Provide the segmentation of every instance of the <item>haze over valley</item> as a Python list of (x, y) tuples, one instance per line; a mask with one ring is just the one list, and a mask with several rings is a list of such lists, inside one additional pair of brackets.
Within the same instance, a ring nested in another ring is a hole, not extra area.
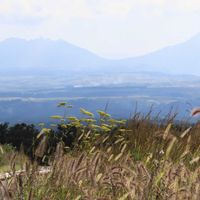
[(5, 40), (0, 43), (0, 64), (1, 68), (0, 77), (0, 110), (1, 112), (0, 121), (18, 122), (22, 121), (29, 122), (33, 122), (48, 121), (51, 115), (62, 112), (55, 105), (60, 101), (69, 101), (75, 106), (70, 114), (78, 114), (79, 107), (84, 107), (94, 111), (97, 109), (104, 109), (106, 105), (109, 101), (108, 112), (119, 118), (130, 117), (133, 113), (137, 104), (139, 110), (144, 113), (148, 112), (151, 106), (154, 105), (154, 114), (161, 112), (161, 116), (165, 116), (168, 110), (173, 107), (174, 111), (178, 111), (180, 118), (188, 116), (188, 111), (192, 106), (197, 106), (200, 99), (199, 93), (200, 85), (200, 61), (199, 57), (200, 47), (200, 34), (185, 42), (174, 46), (167, 47), (144, 56), (115, 60), (103, 58), (87, 50), (78, 47), (61, 40), (38, 39), (28, 40), (13, 38)]

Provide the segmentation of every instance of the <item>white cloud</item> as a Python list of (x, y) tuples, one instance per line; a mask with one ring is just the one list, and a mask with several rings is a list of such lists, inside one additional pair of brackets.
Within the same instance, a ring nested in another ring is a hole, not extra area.
[(175, 42), (182, 41), (194, 34), (200, 31), (200, 27), (196, 24), (200, 19), (200, 0), (55, 0), (0, 0), (0, 27), (1, 25), (0, 40), (4, 39), (8, 37), (19, 37), (32, 38), (37, 37), (60, 38), (76, 44), (94, 51), (105, 56), (128, 56), (142, 54), (148, 51), (154, 50)]
[(179, 1), (175, 1), (175, 5), (177, 9), (178, 10), (184, 12), (191, 12), (200, 11), (200, 1), (198, 0), (177, 0)]
[(0, 16), (7, 16), (15, 18), (19, 16), (22, 17), (36, 17), (47, 18), (48, 20), (55, 19), (55, 20), (68, 21), (74, 18), (94, 18), (100, 15), (117, 16), (121, 17), (122, 16), (126, 17), (130, 12), (132, 12), (145, 9), (145, 11), (153, 12), (157, 15), (159, 12), (159, 16), (163, 11), (184, 12), (189, 12), (200, 11), (200, 0), (55, 0), (7, 0), (0, 0)]
[(98, 1), (88, 0), (88, 5), (90, 5), (95, 12), (96, 15), (105, 15), (122, 16), (126, 16), (133, 8), (135, 4), (135, 1), (127, 0), (122, 0), (124, 1), (118, 0), (104, 0)]
[(63, 20), (67, 21), (74, 17), (82, 18), (86, 18), (91, 16), (92, 13), (88, 6), (85, 2), (85, 0), (56, 0), (58, 1), (52, 0), (16, 0), (18, 1), (12, 0), (0, 0), (0, 15), (2, 16), (11, 18), (11, 17), (15, 18), (22, 17), (33, 17), (37, 18), (38, 17), (45, 18), (48, 20), (54, 19), (57, 20)]

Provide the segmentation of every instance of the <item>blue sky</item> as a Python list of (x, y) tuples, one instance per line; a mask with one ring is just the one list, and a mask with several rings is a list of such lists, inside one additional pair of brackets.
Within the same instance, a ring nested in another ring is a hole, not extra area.
[(141, 55), (169, 45), (175, 44), (184, 41), (200, 32), (200, 28), (199, 24), (200, 18), (200, 0), (55, 0), (0, 0), (0, 40), (12, 37), (17, 37), (31, 39), (41, 37), (55, 39), (63, 39), (77, 45), (90, 50), (102, 56), (110, 58), (118, 58)]

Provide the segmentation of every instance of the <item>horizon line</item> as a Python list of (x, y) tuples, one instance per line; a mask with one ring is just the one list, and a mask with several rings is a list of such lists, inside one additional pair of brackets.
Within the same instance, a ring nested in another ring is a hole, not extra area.
[(187, 39), (181, 42), (176, 43), (172, 44), (170, 44), (166, 46), (159, 48), (156, 49), (145, 53), (139, 54), (141, 55), (132, 56), (128, 56), (117, 58), (110, 58), (106, 56), (103, 56), (92, 50), (85, 48), (74, 43), (73, 43), (61, 38), (53, 39), (48, 37), (44, 37), (42, 36), (29, 38), (17, 37), (10, 37), (0, 40), (0, 43), (10, 40), (14, 39), (19, 40), (27, 41), (28, 42), (36, 40), (47, 40), (56, 42), (61, 41), (78, 48), (88, 51), (93, 54), (97, 55), (97, 56), (107, 60), (113, 60), (113, 61), (130, 59), (137, 58), (145, 56), (149, 54), (155, 53), (164, 49), (175, 46), (183, 44), (195, 38), (200, 37), (200, 32), (196, 34), (195, 34)]

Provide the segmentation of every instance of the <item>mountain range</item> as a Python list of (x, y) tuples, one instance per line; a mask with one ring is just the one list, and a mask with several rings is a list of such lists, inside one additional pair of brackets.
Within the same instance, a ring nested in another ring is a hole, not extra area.
[(1, 42), (0, 43), (0, 75), (10, 74), (11, 75), (40, 75), (79, 74), (83, 73), (86, 74), (102, 73), (139, 72), (154, 72), (174, 74), (191, 74), (200, 75), (200, 34), (187, 41), (178, 45), (170, 46), (143, 56), (128, 58), (117, 60), (106, 59), (95, 54), (87, 50), (61, 40), (38, 39), (28, 40), (15, 38), (7, 39)]

